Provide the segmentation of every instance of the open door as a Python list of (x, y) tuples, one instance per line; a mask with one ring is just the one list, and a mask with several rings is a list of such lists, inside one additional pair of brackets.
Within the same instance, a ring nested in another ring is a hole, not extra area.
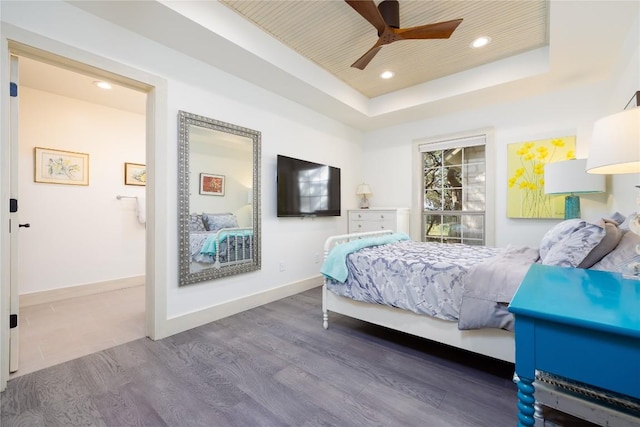
[(11, 54), (10, 63), (10, 78), (11, 82), (10, 99), (10, 145), (9, 149), (11, 158), (10, 183), (10, 255), (10, 320), (9, 325), (10, 329), (9, 336), (10, 345), (9, 352), (9, 371), (14, 372), (18, 370), (19, 350), (19, 328), (18, 324), (19, 312), (19, 289), (18, 266), (18, 231), (21, 226), (19, 222), (18, 183), (19, 147), (18, 128), (18, 89), (19, 85), (18, 70), (18, 57)]
[[(8, 179), (3, 182), (12, 209), (8, 216), (9, 221), (8, 252), (5, 257), (7, 264), (3, 265), (6, 279), (0, 284), (3, 289), (2, 296), (8, 297), (2, 300), (2, 339), (0, 343), (0, 357), (4, 371), (0, 372), (0, 390), (5, 390), (10, 372), (19, 371), (19, 310), (20, 292), (25, 277), (20, 278), (19, 253), (19, 234), (32, 232), (27, 224), (20, 224), (20, 216), (24, 217), (19, 197), (19, 162), (20, 158), (19, 123), (19, 57), (23, 59), (22, 63), (24, 84), (24, 59), (28, 58), (51, 64), (64, 65), (65, 69), (80, 71), (86, 75), (112, 80), (120, 85), (146, 94), (146, 155), (149, 180), (146, 192), (149, 196), (145, 250), (146, 301), (145, 308), (146, 334), (153, 339), (163, 338), (167, 334), (164, 324), (166, 317), (166, 276), (163, 272), (165, 265), (160, 259), (166, 251), (165, 229), (156, 227), (155, 204), (166, 197), (165, 193), (156, 191), (155, 168), (166, 169), (166, 156), (156, 155), (156, 146), (165, 147), (167, 138), (166, 129), (167, 82), (159, 77), (60, 43), (29, 33), (7, 29), (6, 33), (12, 36), (4, 39), (8, 46), (9, 62), (10, 72), (4, 76), (10, 78), (2, 84), (11, 84), (11, 94), (8, 101), (5, 132), (6, 138), (1, 141), (8, 158), (2, 163), (8, 165), (7, 171)], [(46, 46), (55, 52), (42, 50), (38, 45)], [(15, 40), (26, 39), (30, 45)], [(22, 185), (22, 200), (26, 188)], [(5, 326), (5, 320), (9, 320), (9, 325)], [(23, 363), (20, 370), (27, 368)], [(156, 237), (156, 229), (161, 232)]]

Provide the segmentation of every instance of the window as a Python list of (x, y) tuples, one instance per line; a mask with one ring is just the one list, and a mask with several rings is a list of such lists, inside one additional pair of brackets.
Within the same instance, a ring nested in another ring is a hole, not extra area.
[(329, 191), (329, 166), (322, 166), (300, 171), (298, 177), (298, 183), (300, 198), (300, 208), (301, 212), (314, 212), (328, 209)]
[(486, 245), (486, 200), (487, 188), (486, 137), (482, 135), (473, 137), (430, 143), (420, 144), (422, 175), (422, 240), (449, 243), (462, 243), (472, 245)]

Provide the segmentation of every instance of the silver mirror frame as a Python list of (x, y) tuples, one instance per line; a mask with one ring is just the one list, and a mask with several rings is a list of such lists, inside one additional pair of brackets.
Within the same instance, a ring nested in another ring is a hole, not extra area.
[[(178, 214), (179, 226), (178, 230), (179, 250), (179, 286), (182, 286), (258, 270), (261, 268), (261, 207), (260, 203), (261, 136), (261, 132), (182, 111), (179, 111), (178, 118), (179, 137), (178, 168)], [(254, 239), (253, 258), (252, 262), (216, 268), (208, 268), (198, 272), (191, 272), (189, 216), (190, 218), (190, 154), (189, 129), (190, 125), (196, 126), (245, 137), (252, 140), (253, 165), (253, 210), (252, 215)]]

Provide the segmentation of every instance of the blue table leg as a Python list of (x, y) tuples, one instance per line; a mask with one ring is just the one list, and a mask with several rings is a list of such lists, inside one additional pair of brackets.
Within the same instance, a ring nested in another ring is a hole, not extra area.
[(533, 379), (531, 379), (519, 376), (519, 380), (517, 383), (518, 391), (517, 395), (519, 400), (518, 405), (519, 412), (518, 415), (518, 427), (529, 427), (534, 426), (535, 421), (534, 416), (534, 406), (535, 402), (534, 393), (535, 389), (533, 385)]

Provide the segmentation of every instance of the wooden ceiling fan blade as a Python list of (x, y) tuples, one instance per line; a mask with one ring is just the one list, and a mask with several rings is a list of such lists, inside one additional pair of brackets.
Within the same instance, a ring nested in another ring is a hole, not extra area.
[(350, 66), (361, 70), (365, 70), (364, 69), (374, 57), (383, 46), (377, 42), (374, 46), (355, 62)]
[(462, 18), (454, 20), (414, 27), (394, 30), (392, 31), (404, 39), (446, 39), (450, 37), (463, 20)]
[(386, 24), (375, 3), (373, 0), (344, 0), (348, 4), (366, 20), (374, 26), (378, 32), (379, 36), (383, 32), (386, 27)]

